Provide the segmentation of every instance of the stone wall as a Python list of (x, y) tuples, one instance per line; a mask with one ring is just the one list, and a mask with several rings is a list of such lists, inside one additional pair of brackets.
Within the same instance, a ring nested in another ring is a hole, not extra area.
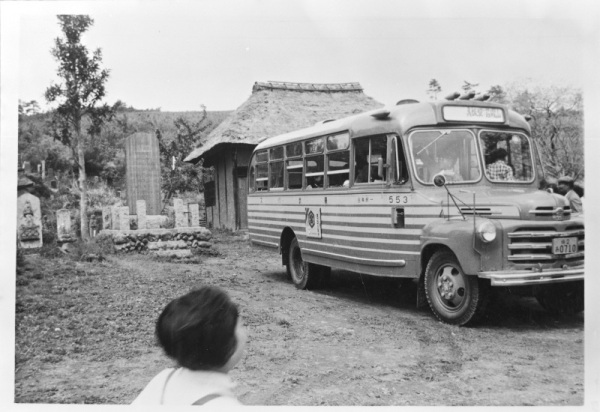
[(210, 250), (212, 247), (211, 239), (212, 235), (208, 229), (201, 227), (189, 228), (157, 229), (129, 230), (104, 230), (103, 234), (111, 236), (117, 252), (127, 253), (128, 252), (137, 252), (141, 253), (148, 252), (159, 255), (174, 255), (178, 257), (183, 257), (192, 255), (194, 250)]

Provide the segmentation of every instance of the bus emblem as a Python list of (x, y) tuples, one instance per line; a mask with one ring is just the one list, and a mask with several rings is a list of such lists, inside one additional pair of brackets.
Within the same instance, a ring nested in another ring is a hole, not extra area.
[(306, 233), (307, 237), (312, 238), (322, 238), (321, 231), (321, 208), (306, 208), (306, 214), (305, 225)]

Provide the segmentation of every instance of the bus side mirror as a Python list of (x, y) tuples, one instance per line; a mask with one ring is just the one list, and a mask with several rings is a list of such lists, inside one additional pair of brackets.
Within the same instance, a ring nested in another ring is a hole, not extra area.
[(380, 176), (383, 180), (384, 176), (384, 167), (383, 158), (381, 157), (379, 157), (378, 162), (378, 176)]
[(438, 174), (434, 176), (433, 180), (433, 184), (438, 187), (442, 187), (445, 186), (446, 182), (445, 176), (441, 174)]

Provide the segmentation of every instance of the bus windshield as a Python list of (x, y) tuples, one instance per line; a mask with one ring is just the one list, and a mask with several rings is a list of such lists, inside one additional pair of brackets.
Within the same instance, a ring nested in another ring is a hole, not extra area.
[(417, 178), (421, 183), (432, 184), (434, 176), (438, 174), (444, 175), (448, 184), (464, 183), (478, 181), (481, 177), (481, 170), (478, 162), (475, 138), (472, 132), (465, 130), (453, 130), (443, 129), (441, 130), (426, 130), (413, 132), (409, 138), (410, 149), (412, 153), (413, 165)]
[(480, 131), (480, 138), (481, 146), (486, 167), (485, 172), (487, 178), (493, 182), (502, 182), (506, 181), (517, 182), (530, 182), (534, 179), (533, 166), (533, 159), (531, 147), (529, 139), (524, 135), (517, 133), (494, 131)]

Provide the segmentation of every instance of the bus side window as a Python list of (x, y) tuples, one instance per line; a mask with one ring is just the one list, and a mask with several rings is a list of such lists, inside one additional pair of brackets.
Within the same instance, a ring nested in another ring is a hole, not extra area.
[(250, 192), (254, 192), (255, 190), (255, 166), (253, 163), (250, 167), (250, 171), (248, 181), (248, 191)]
[(354, 183), (364, 183), (368, 182), (369, 176), (369, 164), (368, 160), (369, 154), (369, 139), (367, 138), (355, 139), (355, 146)]
[(306, 156), (306, 189), (317, 188), (323, 188), (324, 166), (324, 155), (319, 155), (315, 156)]
[(286, 189), (302, 189), (303, 165), (303, 161), (302, 157), (303, 153), (301, 142), (297, 142), (287, 145), (285, 149), (286, 155), (285, 167), (287, 176), (286, 183)]
[(385, 182), (386, 178), (385, 173), (381, 176), (378, 169), (379, 159), (382, 159), (385, 165), (387, 158), (387, 136), (383, 135), (364, 138), (355, 139), (355, 172), (354, 183), (368, 183), (372, 182), (377, 183)]
[(255, 154), (251, 162), (251, 166), (250, 177), (253, 181), (249, 186), (253, 188), (253, 190), (258, 191), (264, 191), (268, 190), (268, 151), (260, 151)]
[(259, 191), (264, 191), (268, 190), (268, 164), (266, 163), (264, 164), (258, 164), (256, 167), (257, 172), (256, 175), (256, 190)]
[(302, 187), (303, 160), (301, 159), (291, 159), (286, 161), (286, 165), (288, 177), (288, 182), (287, 189), (301, 189)]
[(278, 161), (274, 162), (271, 162), (270, 173), (270, 185), (269, 185), (271, 189), (277, 189), (275, 188), (283, 189), (283, 175), (284, 177), (283, 161)]
[(328, 169), (327, 173), (328, 179), (328, 187), (341, 187), (348, 184), (349, 178), (349, 151), (346, 150), (341, 152), (336, 152), (328, 154)]
[(326, 145), (328, 153), (327, 154), (327, 187), (348, 187), (350, 175), (349, 148), (350, 140), (348, 132), (339, 134), (328, 136)]

